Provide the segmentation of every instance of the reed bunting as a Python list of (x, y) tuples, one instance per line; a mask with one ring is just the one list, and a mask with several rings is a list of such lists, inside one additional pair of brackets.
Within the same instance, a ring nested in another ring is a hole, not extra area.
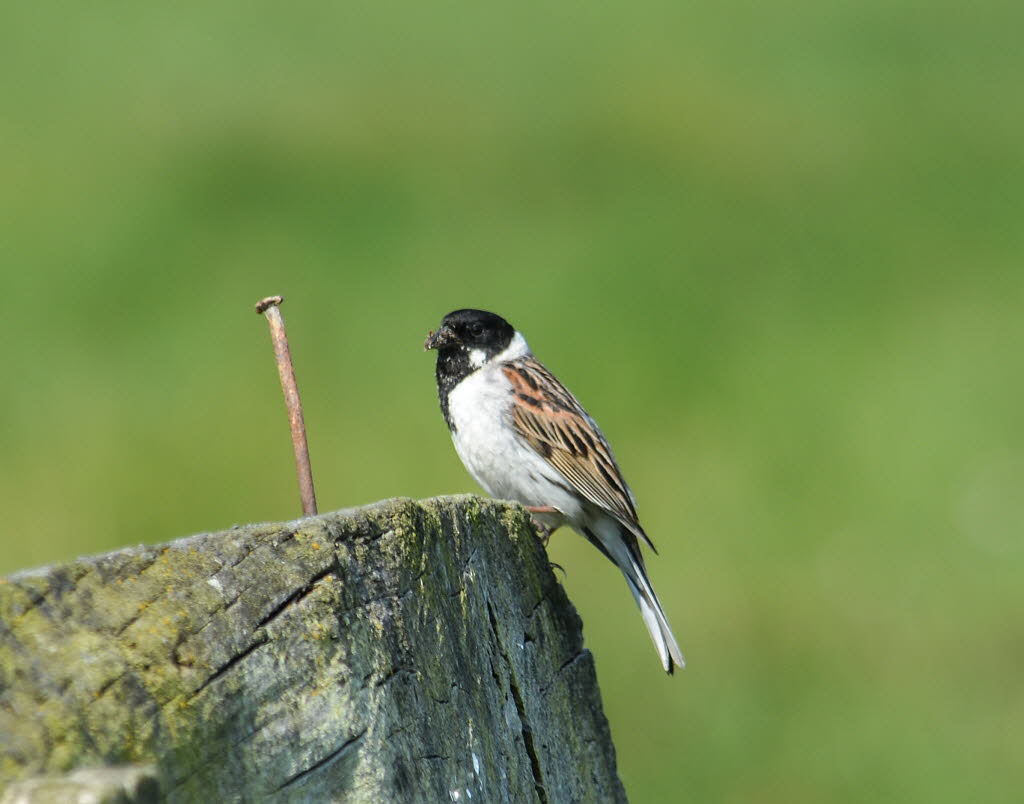
[(524, 337), (499, 315), (479, 310), (463, 308), (445, 316), (438, 331), (429, 333), (424, 349), (437, 351), (436, 377), (441, 409), (459, 456), (474, 479), (493, 497), (515, 500), (524, 505), (548, 533), (565, 523), (585, 537), (622, 571), (658, 651), (664, 669), (669, 673), (686, 664), (648, 577), (638, 541), (655, 548), (638, 521), (635, 499), (623, 478), (610, 447), (595, 421), (552, 373), (533, 356)]

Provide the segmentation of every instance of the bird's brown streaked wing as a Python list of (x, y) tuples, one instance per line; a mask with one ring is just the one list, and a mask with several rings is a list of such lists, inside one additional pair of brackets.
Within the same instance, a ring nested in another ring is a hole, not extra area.
[(594, 504), (608, 511), (653, 548), (652, 544), (639, 524), (632, 496), (613, 457), (612, 451), (600, 431), (570, 392), (535, 358), (527, 358), (503, 366), (504, 374), (511, 383), (514, 403), (512, 407), (513, 424), (528, 444), (564, 476), (580, 494)]

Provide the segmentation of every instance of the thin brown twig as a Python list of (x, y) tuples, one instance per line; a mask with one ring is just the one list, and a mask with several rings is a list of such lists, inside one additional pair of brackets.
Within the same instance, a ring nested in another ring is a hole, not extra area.
[(264, 314), (269, 324), (279, 375), (287, 406), (303, 511), (304, 515), (316, 515), (317, 508), (302, 409), (284, 324), (279, 308), (284, 298), (280, 296), (269, 296), (256, 303), (256, 314)]

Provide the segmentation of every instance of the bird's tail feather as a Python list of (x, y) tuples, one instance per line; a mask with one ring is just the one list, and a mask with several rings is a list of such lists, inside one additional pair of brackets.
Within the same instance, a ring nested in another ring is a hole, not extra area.
[(627, 582), (640, 609), (642, 617), (659, 654), (665, 671), (672, 674), (675, 665), (685, 668), (685, 659), (672, 632), (660, 603), (648, 581), (646, 590), (639, 589), (627, 573)]
[(685, 659), (672, 632), (663, 609), (647, 575), (642, 557), (634, 537), (631, 548), (618, 523), (610, 527), (595, 527), (587, 530), (587, 535), (621, 570), (640, 609), (645, 624), (659, 653), (664, 669), (671, 674), (675, 665), (685, 668)]

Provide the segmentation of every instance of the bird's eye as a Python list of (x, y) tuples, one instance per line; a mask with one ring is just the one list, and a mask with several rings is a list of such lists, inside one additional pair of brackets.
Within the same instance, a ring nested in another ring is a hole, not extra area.
[(478, 337), (482, 336), (484, 332), (484, 328), (482, 324), (478, 322), (475, 322), (470, 325), (470, 334), (474, 337)]

